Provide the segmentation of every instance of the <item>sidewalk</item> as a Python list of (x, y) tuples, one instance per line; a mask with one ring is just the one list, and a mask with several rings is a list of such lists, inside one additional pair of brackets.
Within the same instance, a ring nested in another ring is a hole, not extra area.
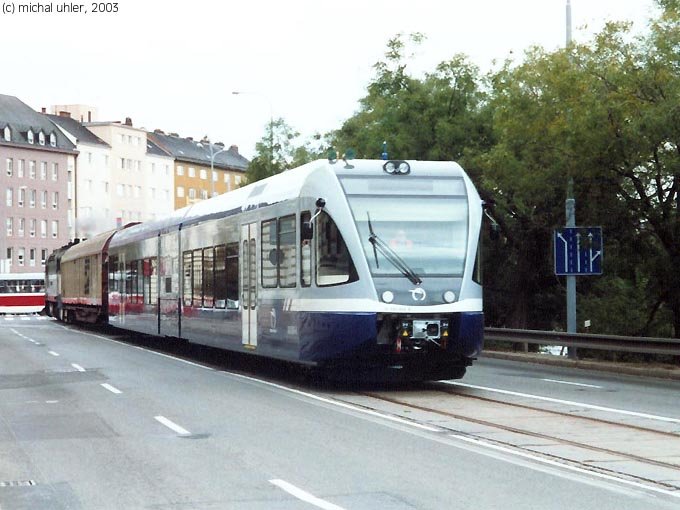
[(548, 354), (493, 351), (482, 351), (481, 358), (501, 359), (531, 363), (576, 368), (620, 374), (676, 380), (680, 381), (680, 366), (675, 367), (670, 365), (648, 365), (629, 363), (583, 360), (572, 360), (566, 357)]

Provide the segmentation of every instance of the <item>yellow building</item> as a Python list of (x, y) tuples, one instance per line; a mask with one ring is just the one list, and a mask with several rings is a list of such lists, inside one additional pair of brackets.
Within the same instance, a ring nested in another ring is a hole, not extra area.
[(232, 190), (239, 187), (244, 178), (249, 161), (238, 152), (238, 147), (234, 145), (227, 148), (222, 143), (212, 143), (206, 140), (197, 141), (190, 137), (183, 138), (175, 133), (166, 134), (160, 130), (156, 130), (152, 133), (148, 133), (148, 138), (169, 155), (174, 158), (174, 205), (176, 210), (191, 204)]

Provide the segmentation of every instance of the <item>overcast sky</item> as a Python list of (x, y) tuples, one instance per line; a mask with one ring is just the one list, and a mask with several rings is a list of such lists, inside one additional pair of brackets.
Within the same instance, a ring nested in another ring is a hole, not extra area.
[[(176, 132), (199, 139), (206, 134), (214, 141), (238, 145), (242, 155), (253, 157), (255, 142), (261, 138), (271, 115), (283, 118), (305, 136), (337, 128), (356, 111), (373, 72), (372, 65), (383, 57), (387, 40), (398, 33), (422, 32), (428, 38), (415, 55), (413, 70), (428, 71), (457, 53), (465, 53), (484, 70), (492, 69), (492, 60), (502, 61), (512, 50), (515, 56), (533, 44), (552, 50), (565, 44), (565, 0), (342, 0), (265, 0), (222, 1), (210, 0), (118, 0), (118, 14), (0, 14), (0, 31), (3, 47), (0, 53), (0, 93), (14, 95), (36, 109), (55, 104), (85, 103), (99, 108), (100, 120), (121, 120), (129, 116), (137, 127)], [(654, 0), (571, 0), (575, 40), (586, 40), (608, 20), (631, 20), (640, 31), (654, 12)], [(248, 93), (236, 97), (230, 93), (236, 90)]]

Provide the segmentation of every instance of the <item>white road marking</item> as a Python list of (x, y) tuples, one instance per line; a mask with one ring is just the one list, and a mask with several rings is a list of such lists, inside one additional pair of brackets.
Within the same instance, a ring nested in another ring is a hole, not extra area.
[(193, 366), (201, 368), (207, 370), (214, 370), (213, 368), (193, 362), (180, 358), (166, 354), (147, 349), (142, 347), (136, 346), (131, 346), (136, 349), (141, 350), (163, 357), (167, 358), (187, 364)]
[(630, 486), (648, 491), (659, 493), (677, 498), (680, 498), (680, 492), (667, 490), (624, 479), (598, 472), (563, 463), (524, 452), (486, 442), (475, 438), (454, 434), (448, 436), (456, 439), (482, 447), (502, 452), (534, 461), (587, 475)]
[(550, 379), (545, 379), (544, 377), (543, 381), (561, 384), (568, 385), (591, 388), (601, 389), (603, 387), (601, 386), (588, 384), (571, 382), (567, 381), (558, 380)]
[(56, 357), (60, 356), (60, 354), (54, 351), (51, 350), (47, 352), (49, 353), (49, 354)]
[(376, 417), (430, 432), (441, 432), (442, 429), (426, 425), (375, 411), (350, 404), (326, 398), (310, 393), (305, 392), (267, 381), (231, 372), (223, 372), (226, 374), (235, 377), (266, 385), (308, 398), (326, 403), (335, 406)]
[(289, 494), (300, 500), (325, 510), (344, 510), (344, 508), (319, 498), (285, 481), (278, 479), (273, 479), (268, 481), (283, 490)]
[(155, 416), (155, 419), (162, 424), (175, 432), (180, 435), (191, 435), (191, 433), (182, 427), (176, 424), (163, 416)]
[(80, 365), (73, 363), (70, 365), (78, 371), (80, 372), (84, 372), (87, 370)]
[(115, 394), (120, 394), (123, 392), (122, 391), (107, 383), (102, 383), (101, 386), (111, 392)]
[(534, 399), (548, 402), (562, 404), (618, 414), (643, 418), (672, 423), (680, 423), (680, 419), (638, 412), (625, 410), (590, 404), (541, 396), (499, 389), (486, 387), (451, 381), (440, 381), (445, 384), (486, 391), (508, 395)]

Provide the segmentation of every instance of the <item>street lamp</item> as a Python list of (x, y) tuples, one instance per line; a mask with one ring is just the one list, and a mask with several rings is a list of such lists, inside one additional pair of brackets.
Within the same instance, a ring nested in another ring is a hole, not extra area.
[(225, 147), (217, 151), (214, 151), (212, 142), (211, 142), (206, 134), (200, 143), (201, 144), (207, 143), (210, 151), (210, 163), (211, 171), (210, 175), (211, 189), (211, 199), (215, 194), (215, 190), (214, 161), (216, 156), (222, 152), (229, 150)]
[(257, 96), (267, 101), (269, 105), (270, 112), (269, 133), (269, 160), (268, 165), (269, 173), (272, 174), (273, 173), (274, 151), (273, 126), (274, 128), (273, 112), (273, 108), (271, 100), (268, 97), (258, 93), (239, 91), (232, 91), (232, 95), (250, 95)]

